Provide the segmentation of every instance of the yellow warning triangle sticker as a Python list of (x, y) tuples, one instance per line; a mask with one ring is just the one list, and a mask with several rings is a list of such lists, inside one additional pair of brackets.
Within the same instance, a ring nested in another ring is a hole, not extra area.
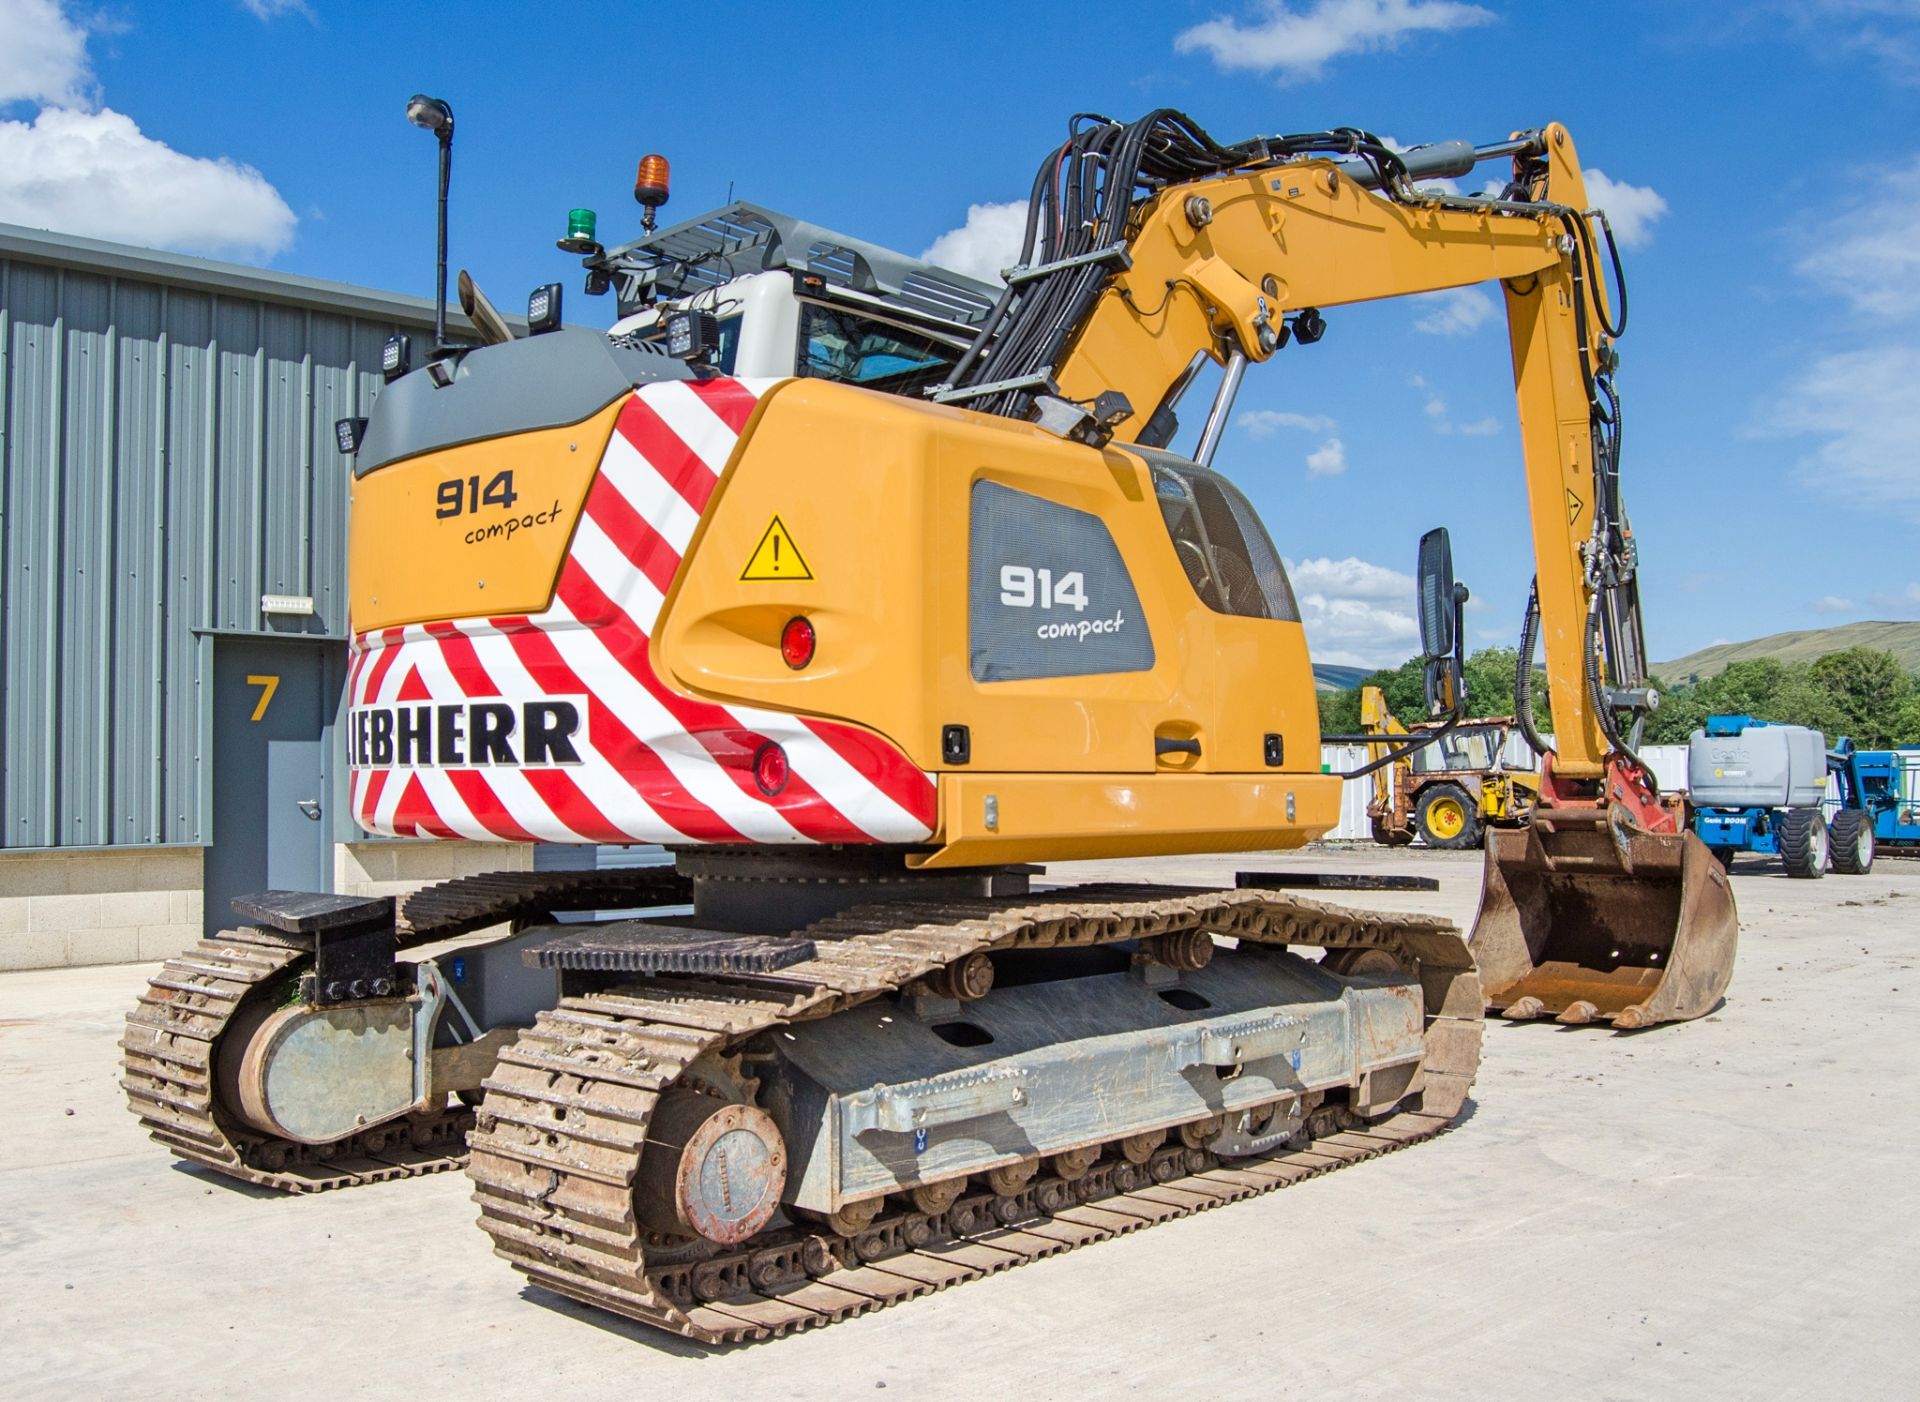
[(1568, 522), (1569, 526), (1573, 525), (1577, 519), (1584, 503), (1572, 490), (1567, 489), (1565, 494), (1568, 508)]
[(740, 577), (742, 581), (769, 580), (806, 580), (814, 577), (781, 519), (775, 514)]

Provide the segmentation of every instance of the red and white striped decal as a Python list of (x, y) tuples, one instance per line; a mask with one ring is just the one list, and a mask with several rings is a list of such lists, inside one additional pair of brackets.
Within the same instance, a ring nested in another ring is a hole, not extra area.
[[(620, 414), (582, 512), (549, 609), (535, 616), (464, 619), (357, 634), (349, 673), (350, 707), (583, 697), (587, 711), (576, 763), (552, 766), (355, 764), (351, 786), (353, 813), (362, 827), (381, 835), (588, 843), (913, 843), (929, 838), (935, 822), (935, 782), (889, 742), (859, 727), (786, 713), (699, 701), (670, 691), (650, 665), (649, 638), (687, 546), (758, 398), (779, 381), (717, 380), (650, 385), (635, 391)], [(752, 775), (753, 758), (767, 741), (779, 742), (788, 757), (791, 778), (777, 796), (764, 795)]]

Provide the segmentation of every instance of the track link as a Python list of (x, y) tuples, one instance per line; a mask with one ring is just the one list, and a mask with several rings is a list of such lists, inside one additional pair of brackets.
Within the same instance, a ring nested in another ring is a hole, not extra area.
[[(479, 1111), (468, 1172), (495, 1252), (547, 1289), (707, 1344), (761, 1339), (859, 1314), (1019, 1264), (1267, 1191), (1420, 1141), (1442, 1131), (1462, 1105), (1479, 1061), (1482, 1001), (1474, 962), (1457, 928), (1445, 920), (1367, 913), (1267, 892), (1113, 886), (1079, 888), (1027, 897), (942, 904), (942, 922), (925, 922), (926, 906), (873, 904), (808, 929), (820, 945), (816, 959), (769, 974), (707, 979), (668, 977), (561, 1002), (501, 1056)], [(664, 1252), (635, 1219), (634, 1187), (653, 1107), (699, 1056), (731, 1054), (756, 1035), (793, 1021), (823, 1017), (896, 990), (973, 952), (1099, 944), (1189, 930), (1266, 944), (1385, 951), (1422, 980), (1427, 1010), (1427, 1056), (1414, 1107), (1346, 1127), (1324, 1114), (1310, 1146), (1224, 1162), (1203, 1149), (1165, 1148), (1141, 1165), (1104, 1159), (1081, 1180), (1039, 1177), (1011, 1195), (973, 1194), (936, 1216), (896, 1211), (851, 1237), (790, 1227), (773, 1229), (738, 1249), (696, 1260)]]
[[(129, 1015), (123, 1041), (123, 1080), (130, 1107), (154, 1139), (181, 1157), (247, 1183), (293, 1193), (310, 1193), (447, 1171), (466, 1162), (465, 1136), (473, 1117), (463, 1110), (387, 1123), (324, 1147), (303, 1145), (232, 1126), (217, 1105), (218, 1042), (244, 1001), (260, 995), (312, 954), (309, 940), (255, 926), (223, 931), (163, 965)], [(669, 867), (611, 871), (503, 873), (461, 878), (421, 888), (397, 902), (397, 946), (403, 949), (558, 910), (668, 905), (687, 901), (692, 885)]]
[(288, 1192), (307, 1193), (450, 1170), (465, 1163), (464, 1136), (471, 1116), (455, 1111), (431, 1120), (402, 1120), (317, 1149), (230, 1126), (217, 1107), (218, 1039), (246, 999), (263, 995), (309, 953), (304, 945), (263, 929), (244, 927), (201, 941), (195, 949), (165, 963), (129, 1015), (123, 1041), (123, 1086), (132, 1109), (153, 1137), (178, 1156), (248, 1183)]

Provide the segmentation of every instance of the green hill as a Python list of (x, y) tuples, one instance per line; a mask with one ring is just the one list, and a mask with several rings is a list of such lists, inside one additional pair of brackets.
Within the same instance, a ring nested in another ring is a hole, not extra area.
[(1903, 668), (1912, 671), (1920, 670), (1920, 622), (1865, 621), (1823, 629), (1784, 632), (1744, 642), (1716, 644), (1672, 661), (1654, 664), (1653, 674), (1669, 685), (1682, 685), (1711, 677), (1733, 662), (1768, 657), (1785, 662), (1809, 662), (1829, 653), (1855, 647), (1879, 649), (1893, 653)]

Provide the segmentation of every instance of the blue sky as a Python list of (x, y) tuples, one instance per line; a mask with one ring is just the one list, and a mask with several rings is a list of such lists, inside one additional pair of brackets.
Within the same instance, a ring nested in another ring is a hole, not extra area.
[[(595, 207), (609, 240), (636, 230), (632, 166), (649, 149), (674, 161), (673, 220), (740, 196), (900, 249), (995, 261), (995, 205), (1019, 199), (1075, 110), (1130, 117), (1159, 104), (1184, 108), (1222, 140), (1350, 123), (1410, 143), (1566, 122), (1625, 226), (1632, 320), (1622, 344), (1627, 502), (1642, 543), (1650, 651), (1664, 659), (1712, 642), (1865, 618), (1920, 618), (1920, 463), (1920, 165), (1911, 143), (1920, 91), (1920, 1), (1821, 0), (1735, 6), (1628, 0), (1606, 7), (1441, 0), (1228, 0), (943, 6), (414, 5), (223, 0), (143, 5), (0, 0), (0, 220), (177, 248), (423, 295), (432, 285), (433, 139), (403, 121), (404, 100), (417, 89), (447, 98), (457, 113), (451, 252), (505, 306), (548, 279), (567, 282), (569, 319), (604, 324), (613, 308), (578, 295), (576, 265), (552, 248), (571, 205)], [(1494, 302), (1453, 297), (1338, 310), (1319, 346), (1290, 348), (1251, 375), (1218, 462), (1254, 499), (1295, 571), (1318, 661), (1391, 663), (1411, 649), (1409, 566), (1419, 531), (1445, 523), (1475, 598), (1471, 645), (1513, 641), (1531, 567), (1505, 333)]]

